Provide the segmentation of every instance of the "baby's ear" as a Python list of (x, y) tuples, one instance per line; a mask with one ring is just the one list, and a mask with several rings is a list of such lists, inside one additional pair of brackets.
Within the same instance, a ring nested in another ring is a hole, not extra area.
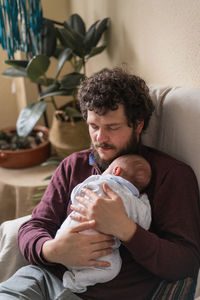
[(119, 176), (121, 172), (121, 168), (117, 166), (113, 169), (112, 173), (113, 175), (118, 176)]

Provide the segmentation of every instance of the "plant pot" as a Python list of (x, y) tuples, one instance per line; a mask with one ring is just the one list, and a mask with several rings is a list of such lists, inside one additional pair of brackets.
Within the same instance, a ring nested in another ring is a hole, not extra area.
[(53, 119), (52, 126), (49, 133), (49, 139), (51, 143), (52, 149), (53, 152), (59, 157), (63, 159), (64, 158), (74, 152), (86, 149), (88, 148), (90, 144), (90, 140), (88, 131), (88, 127), (85, 121), (82, 120), (74, 123), (75, 124), (57, 119), (55, 115), (54, 115)]
[[(22, 150), (0, 150), (0, 166), (6, 168), (24, 168), (33, 166), (39, 164), (43, 162), (49, 157), (50, 153), (50, 143), (48, 139), (47, 141), (42, 143), (36, 147), (34, 148)], [(49, 133), (49, 129), (43, 126), (37, 126), (33, 129), (36, 131), (40, 131), (47, 135), (48, 137)], [(9, 127), (11, 128), (6, 128), (1, 131), (15, 131), (17, 127)]]

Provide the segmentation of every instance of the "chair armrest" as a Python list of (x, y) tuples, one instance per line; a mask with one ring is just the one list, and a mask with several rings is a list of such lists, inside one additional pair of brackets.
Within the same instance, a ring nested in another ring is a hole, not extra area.
[(0, 225), (0, 282), (7, 280), (10, 276), (16, 272), (16, 270), (23, 266), (28, 264), (28, 263), (22, 255), (20, 251), (18, 246), (17, 239), (18, 231), (20, 226), (31, 217), (29, 214), (28, 216), (22, 217), (17, 219), (11, 220), (5, 222)]

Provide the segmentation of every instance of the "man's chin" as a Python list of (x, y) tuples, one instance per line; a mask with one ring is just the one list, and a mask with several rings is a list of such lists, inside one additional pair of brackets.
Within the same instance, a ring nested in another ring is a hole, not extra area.
[(113, 158), (110, 154), (110, 156), (106, 155), (105, 154), (100, 152), (100, 151), (98, 152), (93, 146), (92, 148), (93, 150), (93, 154), (95, 158), (95, 160), (101, 171), (105, 171), (110, 164), (116, 157), (113, 156)]
[(105, 160), (109, 160), (107, 161), (113, 160), (113, 157), (115, 157), (115, 152), (112, 150), (107, 151), (103, 152), (105, 151), (100, 151), (96, 150), (96, 152), (97, 152), (100, 159)]

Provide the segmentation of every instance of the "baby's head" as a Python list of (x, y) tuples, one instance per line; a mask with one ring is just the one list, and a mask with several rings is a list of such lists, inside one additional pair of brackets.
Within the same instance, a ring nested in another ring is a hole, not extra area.
[(149, 184), (151, 177), (151, 168), (148, 162), (142, 157), (138, 155), (132, 154), (128, 155), (124, 155), (119, 157), (114, 160), (104, 172), (102, 175), (111, 174), (115, 175), (116, 176), (120, 176), (129, 181), (137, 187), (139, 191), (141, 191)]

